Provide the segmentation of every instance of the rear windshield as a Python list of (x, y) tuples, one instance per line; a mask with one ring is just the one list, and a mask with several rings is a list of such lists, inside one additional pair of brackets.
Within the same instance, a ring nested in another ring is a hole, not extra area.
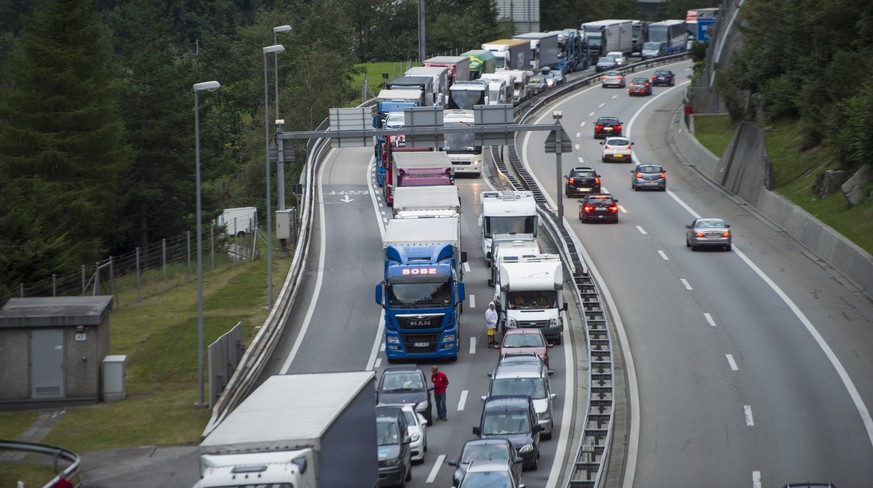
[(660, 173), (661, 171), (661, 167), (652, 165), (648, 165), (644, 166), (640, 166), (637, 170), (643, 173)]

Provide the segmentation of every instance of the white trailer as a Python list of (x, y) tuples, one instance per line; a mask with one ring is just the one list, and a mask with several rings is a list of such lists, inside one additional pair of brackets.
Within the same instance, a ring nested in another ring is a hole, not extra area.
[(425, 67), (414, 67), (407, 70), (405, 76), (432, 76), (434, 81), (433, 84), (433, 101), (427, 105), (442, 106), (445, 102), (448, 93), (449, 82), (448, 76), (449, 68), (445, 67)]
[(268, 378), (222, 421), (209, 430), (199, 447), (201, 478), (194, 488), (229, 487), (292, 486), (296, 488), (330, 488), (340, 486), (357, 486), (372, 488), (378, 485), (378, 468), (375, 405), (375, 374), (371, 371), (357, 372), (278, 375)]
[(585, 34), (585, 39), (591, 64), (595, 64), (599, 57), (604, 56), (608, 53), (617, 51), (629, 55), (633, 49), (633, 20), (609, 19), (585, 23), (580, 26)]
[(560, 51), (557, 33), (535, 32), (528, 32), (530, 33), (519, 34), (513, 37), (515, 39), (524, 39), (530, 42), (531, 57), (530, 64), (532, 70), (539, 71), (545, 67), (556, 68), (558, 63), (558, 55)]
[(428, 218), (400, 219), (389, 219), (383, 239), (383, 250), (390, 246), (394, 247), (425, 246), (437, 246), (445, 244), (451, 244), (454, 251), (454, 262), (457, 266), (466, 261), (466, 252), (461, 252), (461, 237), (460, 216), (447, 218), (433, 217)]
[(560, 344), (563, 327), (562, 312), (567, 310), (567, 305), (563, 299), (563, 266), (560, 256), (551, 254), (540, 255), (504, 256), (500, 258), (498, 282), (495, 287), (495, 295), (499, 300), (503, 330), (515, 328), (538, 328), (550, 342)]
[(530, 66), (530, 45), (527, 39), (501, 39), (482, 44), (480, 48), (493, 52), (495, 57), (495, 71), (507, 70), (528, 69)]
[(223, 213), (217, 217), (217, 227), (225, 227), (225, 234), (230, 237), (237, 236), (243, 236), (247, 234), (253, 234), (257, 225), (257, 207), (238, 207), (224, 209)]
[(446, 186), (397, 187), (393, 207), (394, 219), (437, 217), (457, 217), (461, 212), (460, 198), (457, 186)]
[(478, 222), (482, 230), (482, 250), (485, 260), (490, 263), (492, 238), (496, 234), (531, 234), (536, 238), (538, 226), (538, 218), (536, 202), (531, 191), (485, 191), (480, 194), (480, 214)]

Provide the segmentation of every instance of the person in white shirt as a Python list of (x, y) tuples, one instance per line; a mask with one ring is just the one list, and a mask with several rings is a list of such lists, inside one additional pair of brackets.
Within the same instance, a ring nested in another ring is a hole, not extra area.
[(492, 300), (485, 312), (485, 323), (488, 342), (489, 347), (495, 348), (499, 347), (495, 340), (498, 319), (498, 315), (496, 309), (495, 304)]

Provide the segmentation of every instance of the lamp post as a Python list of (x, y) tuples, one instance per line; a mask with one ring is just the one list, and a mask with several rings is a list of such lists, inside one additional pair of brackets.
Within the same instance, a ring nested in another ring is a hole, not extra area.
[(554, 111), (552, 115), (555, 123), (558, 127), (555, 131), (556, 137), (555, 145), (556, 151), (556, 176), (557, 184), (556, 188), (557, 192), (557, 208), (558, 224), (559, 228), (563, 228), (563, 216), (562, 185), (562, 165), (561, 161), (562, 145), (562, 134), (563, 130), (559, 121), (562, 119), (562, 111)]
[[(278, 210), (285, 210), (285, 205), (284, 166), (284, 153), (283, 149), (284, 141), (282, 138), (277, 141), (277, 184)], [(274, 54), (274, 79), (275, 101), (275, 115), (277, 132), (282, 132), (284, 121), (280, 119), (279, 104), (278, 52)], [(273, 27), (274, 46), (277, 44), (277, 34), (289, 32), (293, 29), (289, 24)], [(285, 251), (285, 239), (279, 240), (282, 245), (282, 251)]]
[(197, 323), (198, 343), (197, 347), (198, 355), (198, 385), (199, 389), (198, 406), (205, 406), (204, 397), (203, 354), (204, 343), (203, 330), (203, 287), (202, 264), (202, 241), (200, 159), (199, 120), (199, 107), (198, 92), (206, 90), (211, 91), (220, 88), (220, 83), (216, 81), (210, 81), (193, 84), (195, 108), (195, 175), (196, 197), (196, 219), (197, 229), (196, 233), (197, 245)]
[(269, 116), (268, 83), (267, 72), (267, 55), (271, 53), (280, 53), (284, 51), (284, 46), (278, 44), (274, 44), (263, 48), (264, 81), (265, 103), (265, 148), (266, 182), (267, 232), (267, 276), (268, 308), (272, 308), (273, 303), (272, 280), (272, 219), (271, 196), (271, 176), (269, 150), (270, 131)]

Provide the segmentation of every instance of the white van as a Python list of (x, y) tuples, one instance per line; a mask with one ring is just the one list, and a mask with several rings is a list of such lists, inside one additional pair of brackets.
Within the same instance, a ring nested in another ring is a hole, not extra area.
[(225, 227), (225, 234), (230, 237), (235, 236), (243, 236), (254, 233), (257, 223), (257, 207), (239, 207), (237, 208), (230, 208), (224, 209), (223, 214), (218, 216), (217, 225), (220, 227)]

